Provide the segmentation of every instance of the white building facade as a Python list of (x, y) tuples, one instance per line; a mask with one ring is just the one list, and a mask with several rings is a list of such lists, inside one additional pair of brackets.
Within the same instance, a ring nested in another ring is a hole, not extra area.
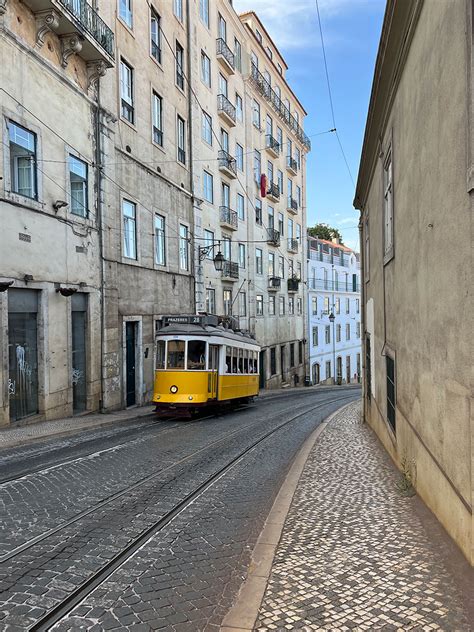
[(360, 382), (361, 370), (361, 327), (360, 304), (360, 266), (359, 255), (347, 247), (335, 241), (331, 242), (309, 236), (307, 253), (308, 347), (312, 384), (347, 384)]

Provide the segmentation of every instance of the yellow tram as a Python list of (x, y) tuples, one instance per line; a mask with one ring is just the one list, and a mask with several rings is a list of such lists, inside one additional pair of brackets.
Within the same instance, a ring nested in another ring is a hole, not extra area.
[(154, 391), (153, 399), (157, 411), (184, 409), (191, 411), (220, 402), (245, 401), (259, 394), (259, 357), (260, 347), (250, 335), (229, 328), (215, 315), (193, 315), (191, 316), (162, 316), (156, 336), (156, 357)]

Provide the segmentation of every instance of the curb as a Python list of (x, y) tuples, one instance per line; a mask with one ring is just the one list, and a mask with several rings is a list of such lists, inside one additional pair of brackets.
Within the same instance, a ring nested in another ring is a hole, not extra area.
[(300, 449), (276, 497), (253, 551), (247, 578), (241, 586), (235, 602), (224, 618), (220, 628), (221, 632), (249, 632), (253, 630), (255, 625), (270, 575), (276, 550), (280, 540), (293, 497), (304, 469), (307, 460), (316, 442), (333, 418), (355, 402), (349, 402), (324, 419), (306, 440)]

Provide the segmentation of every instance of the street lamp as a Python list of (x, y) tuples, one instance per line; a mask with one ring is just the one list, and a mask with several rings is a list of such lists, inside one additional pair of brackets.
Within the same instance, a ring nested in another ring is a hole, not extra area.
[(208, 246), (198, 247), (198, 257), (200, 262), (203, 261), (217, 246), (218, 251), (213, 260), (215, 268), (218, 272), (222, 271), (225, 259), (220, 249), (220, 240)]
[(333, 348), (333, 362), (334, 380), (335, 385), (336, 383), (336, 364), (335, 343), (335, 316), (333, 312), (332, 311), (329, 315), (329, 319), (332, 324), (332, 328)]

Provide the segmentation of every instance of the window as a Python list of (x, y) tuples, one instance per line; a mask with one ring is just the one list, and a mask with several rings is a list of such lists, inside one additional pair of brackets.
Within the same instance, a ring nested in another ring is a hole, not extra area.
[(350, 323), (347, 323), (346, 326), (346, 340), (350, 340), (351, 334), (350, 327)]
[(329, 314), (330, 308), (329, 301), (329, 297), (325, 297), (324, 300), (324, 312), (327, 314)]
[(292, 343), (290, 345), (290, 367), (294, 367), (295, 365), (295, 345), (296, 344)]
[(277, 63), (277, 68), (280, 75), (283, 75), (283, 71), (282, 67), (280, 63)]
[(273, 252), (269, 252), (271, 253), (268, 253), (268, 273), (269, 277), (274, 277), (275, 275), (275, 255)]
[(238, 248), (239, 258), (239, 267), (243, 269), (245, 269), (246, 265), (246, 248), (245, 244), (239, 244)]
[(274, 347), (270, 349), (270, 371), (271, 375), (276, 375), (276, 348)]
[(284, 258), (283, 256), (279, 256), (279, 265), (278, 276), (282, 279), (286, 278), (285, 277), (285, 273)]
[(279, 314), (280, 316), (285, 315), (285, 297), (282, 295), (280, 295), (279, 300)]
[(255, 66), (256, 69), (258, 69), (259, 65), (259, 61), (257, 56), (252, 50), (251, 55), (251, 65)]
[(137, 259), (136, 234), (136, 204), (130, 201), (124, 199), (122, 202), (123, 224), (124, 240), (124, 257), (132, 259)]
[(212, 146), (212, 119), (210, 115), (203, 111), (202, 114), (202, 139), (210, 145)]
[(318, 340), (318, 335), (319, 335), (318, 331), (318, 327), (317, 326), (312, 328), (312, 343), (314, 347), (317, 347), (319, 343)]
[(261, 119), (260, 108), (260, 104), (255, 100), (253, 100), (253, 123), (259, 130), (260, 128)]
[(263, 314), (263, 295), (257, 293), (256, 298), (256, 315), (258, 316), (262, 316)]
[(268, 228), (274, 229), (274, 211), (273, 207), (269, 206), (268, 207)]
[(163, 216), (156, 214), (155, 217), (155, 263), (159, 265), (166, 265), (166, 260), (165, 241), (166, 237), (165, 226), (165, 219)]
[(284, 217), (283, 213), (279, 212), (278, 217), (278, 229), (281, 237), (285, 236), (284, 235)]
[(277, 173), (277, 179), (278, 187), (280, 195), (283, 195), (283, 174), (281, 170), (278, 170)]
[(332, 378), (331, 377), (331, 363), (330, 361), (326, 361), (326, 379)]
[(383, 175), (384, 181), (384, 253), (385, 257), (391, 257), (393, 254), (393, 202), (392, 179), (392, 162), (391, 149), (389, 149), (387, 158), (384, 165)]
[(186, 163), (185, 140), (185, 122), (178, 114), (177, 119), (177, 144), (178, 148), (177, 153), (177, 157), (178, 161), (184, 164)]
[(225, 20), (219, 12), (218, 17), (218, 36), (225, 42), (227, 41), (227, 37), (226, 22)]
[(241, 122), (243, 121), (243, 103), (242, 98), (237, 92), (236, 95), (235, 101), (236, 115), (236, 119)]
[(230, 186), (222, 181), (221, 188), (221, 204), (223, 207), (230, 208)]
[(360, 312), (360, 300), (358, 299), (356, 299), (356, 313), (359, 314)]
[(227, 315), (231, 315), (232, 313), (232, 291), (228, 289), (224, 289), (223, 292), (224, 314)]
[(130, 28), (132, 28), (132, 18), (133, 20), (132, 11), (132, 0), (119, 0), (119, 16), (122, 21)]
[(189, 231), (187, 225), (180, 224), (179, 229), (179, 268), (186, 271), (189, 270)]
[(37, 199), (37, 182), (36, 159), (37, 150), (36, 147), (36, 135), (24, 128), (10, 121), (8, 122), (9, 134), (10, 163), (11, 171), (11, 185), (12, 191), (26, 197)]
[(161, 54), (161, 20), (160, 16), (156, 13), (153, 7), (151, 10), (150, 25), (151, 55), (157, 62), (161, 64), (162, 59)]
[(317, 297), (313, 297), (312, 300), (312, 315), (317, 315)]
[(236, 161), (236, 163), (237, 169), (243, 172), (244, 168), (244, 152), (243, 148), (240, 144), (236, 143), (236, 152), (235, 150), (236, 156), (235, 155)]
[(275, 306), (276, 302), (275, 301), (275, 296), (270, 296), (269, 299), (269, 315), (275, 315), (276, 311)]
[(301, 168), (301, 153), (299, 148), (295, 148), (295, 158), (297, 165), (299, 171)]
[(238, 193), (237, 194), (237, 209), (238, 219), (242, 221), (245, 220), (245, 203), (244, 196)]
[[(297, 264), (297, 278), (300, 280), (302, 280), (302, 266), (301, 262), (298, 261)], [(298, 229), (298, 226), (297, 227)]]
[(287, 196), (288, 208), (291, 208), (291, 203), (293, 195), (292, 186), (293, 184), (290, 178), (287, 181)]
[(226, 236), (222, 238), (222, 252), (224, 257), (226, 261), (231, 261), (232, 259), (231, 252), (232, 242), (230, 238)]
[(349, 314), (350, 312), (350, 299), (347, 298), (345, 299), (346, 303), (346, 314)]
[(266, 116), (266, 134), (272, 136), (273, 136), (273, 121), (270, 115), (268, 113)]
[(256, 274), (262, 274), (263, 272), (263, 256), (262, 249), (258, 248), (257, 247), (255, 252), (256, 260)]
[(87, 217), (88, 213), (88, 168), (86, 163), (71, 155), (69, 157), (70, 185), (71, 199), (71, 213), (83, 217)]
[(386, 379), (387, 401), (387, 419), (394, 432), (396, 429), (396, 402), (395, 379), (395, 362), (393, 358), (386, 354), (386, 373), (387, 377)]
[(201, 79), (206, 86), (211, 87), (211, 63), (209, 57), (201, 50)]
[(176, 41), (176, 82), (178, 86), (181, 90), (184, 90), (184, 50), (180, 43)]
[(336, 326), (336, 342), (340, 342), (341, 340), (341, 326), (342, 325), (338, 324)]
[(298, 206), (300, 209), (302, 204), (301, 201), (301, 187), (297, 185), (296, 188), (296, 198), (298, 205)]
[(228, 82), (226, 78), (220, 73), (219, 72), (218, 81), (218, 94), (224, 95), (227, 99), (228, 95)]
[(157, 145), (163, 146), (163, 104), (162, 99), (157, 93), (153, 92), (152, 103), (153, 134), (153, 140)]
[(120, 65), (120, 85), (121, 107), (121, 116), (126, 120), (133, 124), (134, 122), (133, 88), (133, 69), (121, 58)]
[(173, 11), (178, 20), (183, 21), (183, 0), (173, 0)]
[(340, 314), (340, 298), (336, 298), (335, 301), (335, 310), (336, 314)]
[(234, 39), (234, 53), (235, 67), (240, 73), (242, 70), (242, 54), (241, 43), (235, 37)]
[(279, 127), (277, 127), (276, 135), (276, 139), (279, 145), (279, 151), (281, 152), (283, 149), (283, 133), (281, 128)]
[(247, 313), (247, 302), (246, 293), (246, 291), (239, 292), (239, 316), (242, 317), (246, 317)]
[(263, 219), (262, 214), (262, 204), (260, 199), (256, 199), (255, 204), (256, 220), (256, 224), (261, 226), (262, 224)]
[(368, 281), (369, 279), (370, 254), (369, 228), (369, 219), (367, 218), (364, 225), (365, 227), (365, 235), (364, 266), (364, 272), (365, 280)]
[(199, 0), (199, 12), (200, 18), (204, 25), (208, 28), (210, 27), (209, 10), (209, 0)]
[(359, 338), (360, 338), (361, 332), (361, 326), (360, 322), (356, 322), (356, 337)]
[(267, 161), (267, 178), (270, 185), (274, 184), (273, 183), (273, 164), (271, 161)]
[(261, 44), (262, 42), (262, 35), (258, 29), (256, 29), (255, 32), (257, 39)]
[(259, 151), (258, 150), (254, 150), (254, 176), (257, 183), (260, 184), (261, 172), (261, 155)]
[(265, 51), (270, 60), (272, 60), (272, 56), (273, 57), (271, 49), (267, 46), (265, 47)]
[(185, 369), (185, 340), (170, 340), (168, 343), (167, 364), (167, 368), (178, 368)]
[(294, 315), (294, 298), (293, 296), (289, 296), (288, 299), (288, 314), (290, 315)]
[(205, 200), (213, 204), (213, 176), (204, 170), (203, 175), (203, 195)]
[(214, 234), (213, 232), (208, 230), (204, 230), (204, 246), (205, 248), (209, 248), (209, 252), (207, 253), (206, 258), (211, 260), (214, 258), (214, 254), (212, 248), (214, 244)]
[(330, 327), (331, 326), (327, 325), (325, 327), (325, 344), (329, 344), (331, 342)]
[(210, 288), (206, 288), (205, 309), (207, 313), (214, 314), (216, 313), (215, 298), (215, 289)]

